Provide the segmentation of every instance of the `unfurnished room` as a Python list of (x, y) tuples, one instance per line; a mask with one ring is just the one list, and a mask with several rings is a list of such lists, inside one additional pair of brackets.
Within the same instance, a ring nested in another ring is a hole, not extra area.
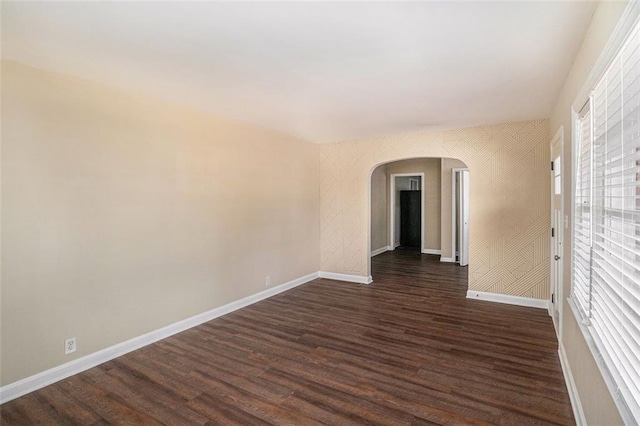
[(236, 425), (636, 425), (640, 423), (640, 5), (635, 1), (287, 1), (3, 1), (0, 6), (1, 41), (0, 166), (0, 423), (4, 425), (96, 425), (101, 424)]

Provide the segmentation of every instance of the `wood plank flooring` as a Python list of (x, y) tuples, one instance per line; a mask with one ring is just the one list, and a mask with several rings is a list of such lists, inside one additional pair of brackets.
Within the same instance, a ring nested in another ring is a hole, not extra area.
[(340, 425), (361, 424), (408, 425), (428, 424), (501, 425), (575, 424), (559, 363), (553, 326), (547, 311), (465, 299), (467, 269), (437, 261), (439, 257), (398, 250), (372, 258), (374, 283), (367, 286), (324, 279), (317, 280), (179, 334), (0, 406), (2, 425), (45, 424), (170, 424), (181, 425), (232, 424), (251, 425), (274, 424), (304, 425), (325, 424)]

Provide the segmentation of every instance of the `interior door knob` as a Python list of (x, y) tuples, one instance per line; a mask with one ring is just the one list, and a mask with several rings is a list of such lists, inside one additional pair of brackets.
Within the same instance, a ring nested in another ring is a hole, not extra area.
[(554, 258), (556, 261), (560, 259), (560, 256), (559, 255), (555, 255)]

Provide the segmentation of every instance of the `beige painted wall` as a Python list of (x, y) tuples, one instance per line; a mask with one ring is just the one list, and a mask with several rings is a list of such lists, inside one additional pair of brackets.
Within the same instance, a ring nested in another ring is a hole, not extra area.
[[(265, 289), (265, 277), (269, 275), (274, 286), (318, 270), (319, 248), (318, 147), (266, 129), (221, 120), (197, 112), (126, 94), (100, 85), (11, 63), (2, 63), (2, 179), (2, 384), (4, 385)], [(78, 351), (69, 357), (63, 354), (64, 338), (77, 337)]]
[(321, 270), (366, 277), (370, 275), (369, 243), (368, 182), (371, 172), (377, 165), (397, 160), (420, 157), (448, 157), (461, 159), (470, 168), (470, 264), (469, 289), (511, 295), (547, 299), (549, 294), (549, 176), (547, 170), (549, 162), (549, 129), (547, 120), (537, 120), (440, 132), (413, 132), (371, 139), (321, 145), (320, 165), (321, 181), (320, 203), (321, 215)]
[(387, 164), (388, 181), (387, 185), (390, 185), (390, 175), (402, 173), (424, 173), (424, 184), (423, 193), (425, 209), (422, 249), (440, 250), (440, 219), (441, 215), (440, 192), (440, 159), (436, 158), (421, 158), (400, 161)]
[[(563, 161), (564, 179), (563, 195), (566, 215), (570, 218), (569, 227), (564, 230), (564, 259), (571, 259), (571, 242), (572, 233), (571, 210), (572, 163), (571, 142), (572, 138), (571, 111), (572, 105), (585, 83), (622, 13), (627, 2), (603, 2), (598, 5), (587, 33), (569, 74), (561, 90), (550, 120), (550, 137), (553, 137), (562, 125), (564, 133), (564, 157)], [(574, 316), (566, 301), (571, 289), (571, 262), (565, 260), (563, 275), (563, 295), (562, 341), (579, 394), (588, 425), (619, 425), (623, 423), (591, 353), (588, 348)]]
[(442, 206), (441, 227), (441, 256), (445, 258), (455, 259), (452, 249), (452, 176), (452, 168), (467, 168), (466, 164), (458, 159), (448, 158), (442, 158), (441, 167), (441, 202)]
[(387, 169), (385, 164), (376, 168), (373, 172), (371, 178), (371, 252), (380, 249), (389, 245), (388, 236), (388, 226), (389, 222), (388, 213), (389, 198), (388, 196)]

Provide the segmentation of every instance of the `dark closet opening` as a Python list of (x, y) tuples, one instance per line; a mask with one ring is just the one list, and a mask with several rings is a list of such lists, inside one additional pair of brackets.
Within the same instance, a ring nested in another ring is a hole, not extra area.
[(400, 193), (400, 246), (410, 248), (420, 248), (421, 238), (421, 190), (402, 190)]

